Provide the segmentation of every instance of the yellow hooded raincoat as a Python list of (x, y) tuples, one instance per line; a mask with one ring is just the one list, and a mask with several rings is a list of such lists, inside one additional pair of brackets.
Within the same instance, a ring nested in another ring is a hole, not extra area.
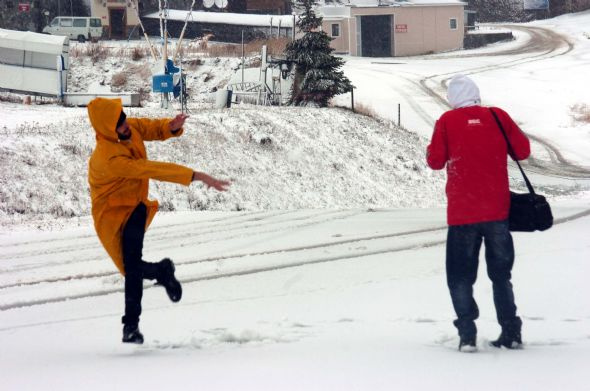
[(122, 234), (124, 226), (136, 206), (142, 201), (147, 207), (146, 230), (158, 209), (158, 202), (148, 200), (148, 182), (150, 178), (157, 180), (189, 185), (192, 179), (193, 169), (175, 164), (147, 160), (144, 141), (163, 140), (182, 134), (182, 129), (173, 134), (169, 129), (170, 119), (153, 120), (142, 118), (126, 118), (131, 131), (131, 138), (127, 141), (119, 141), (116, 131), (116, 124), (122, 110), (121, 99), (96, 98), (88, 104), (89, 117), (96, 134), (96, 146), (89, 161), (89, 181), (92, 204), (92, 213), (96, 231), (101, 242), (121, 273), (124, 274), (124, 268), (122, 252)]

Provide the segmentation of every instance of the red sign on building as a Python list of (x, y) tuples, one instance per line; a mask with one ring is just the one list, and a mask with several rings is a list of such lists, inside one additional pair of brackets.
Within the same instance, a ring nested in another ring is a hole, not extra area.
[(395, 27), (395, 32), (402, 33), (407, 33), (407, 24), (396, 24)]
[(18, 11), (21, 12), (29, 12), (30, 10), (30, 3), (19, 3), (18, 6)]

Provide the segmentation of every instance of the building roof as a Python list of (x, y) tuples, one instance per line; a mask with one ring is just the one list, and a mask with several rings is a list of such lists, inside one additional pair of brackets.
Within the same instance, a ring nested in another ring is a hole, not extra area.
[[(208, 23), (217, 24), (226, 24), (261, 27), (279, 27), (292, 28), (293, 24), (293, 15), (271, 15), (249, 14), (244, 14), (221, 12), (192, 11), (188, 18), (188, 22)], [(185, 21), (189, 12), (185, 10), (169, 10), (167, 19), (177, 21)], [(155, 19), (159, 19), (159, 13), (155, 12), (144, 16), (146, 18)]]

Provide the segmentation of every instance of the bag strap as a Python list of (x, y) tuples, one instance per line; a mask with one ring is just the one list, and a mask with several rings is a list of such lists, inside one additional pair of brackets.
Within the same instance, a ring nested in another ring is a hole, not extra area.
[(513, 157), (514, 153), (513, 149), (510, 142), (500, 121), (496, 113), (490, 108), (490, 110), (493, 116), (503, 135), (507, 144), (509, 153), (513, 161), (516, 162), (525, 182), (530, 194), (535, 194), (534, 190), (532, 185), (521, 166), (518, 160)]

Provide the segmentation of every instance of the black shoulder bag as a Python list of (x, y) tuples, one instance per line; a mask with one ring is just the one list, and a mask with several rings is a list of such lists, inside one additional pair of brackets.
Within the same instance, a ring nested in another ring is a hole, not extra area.
[[(542, 231), (550, 228), (553, 224), (553, 218), (550, 206), (544, 196), (536, 194), (529, 180), (518, 161), (513, 158), (521, 172), (529, 192), (527, 193), (518, 193), (510, 192), (509, 230), (512, 231), (533, 232), (537, 230)], [(503, 127), (498, 117), (494, 111), (490, 109), (506, 141), (511, 157), (514, 155), (511, 145)]]

